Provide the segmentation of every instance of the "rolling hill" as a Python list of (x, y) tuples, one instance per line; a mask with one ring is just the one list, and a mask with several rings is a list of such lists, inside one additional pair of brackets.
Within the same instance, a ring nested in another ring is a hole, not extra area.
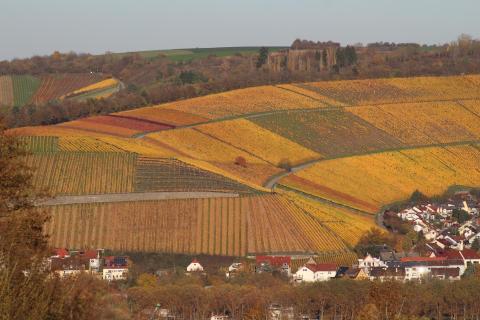
[[(157, 251), (239, 256), (251, 253), (312, 252), (346, 264), (354, 258), (351, 250), (363, 233), (375, 225), (374, 216), (382, 206), (406, 198), (417, 189), (429, 195), (439, 194), (452, 185), (480, 186), (480, 76), (457, 76), (323, 82), (255, 87), (48, 126), (12, 129), (10, 133), (23, 136), (32, 153), (28, 162), (41, 169), (35, 175), (37, 188), (49, 188), (66, 197), (62, 204), (47, 206), (54, 216), (48, 228), (54, 245), (76, 247), (101, 246), (122, 250)], [(178, 193), (182, 199), (117, 202), (110, 194), (141, 194), (147, 192), (157, 194)], [(87, 197), (92, 195), (100, 196), (95, 203), (79, 203), (74, 196)], [(215, 192), (215, 196), (194, 200), (193, 194), (204, 191)]]

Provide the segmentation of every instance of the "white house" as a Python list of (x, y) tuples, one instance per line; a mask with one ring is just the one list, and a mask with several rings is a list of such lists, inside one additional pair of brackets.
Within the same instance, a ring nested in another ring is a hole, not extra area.
[(125, 280), (127, 279), (128, 271), (128, 267), (124, 266), (119, 267), (113, 266), (107, 266), (103, 268), (102, 275), (102, 279), (105, 280), (109, 281), (120, 280)]
[(187, 267), (187, 272), (203, 272), (204, 270), (203, 266), (200, 263), (197, 259), (194, 259)]
[(337, 272), (337, 267), (333, 264), (327, 264), (307, 263), (297, 271), (294, 275), (294, 280), (298, 282), (310, 282), (327, 281), (335, 277)]
[(384, 261), (378, 258), (373, 257), (369, 254), (367, 254), (367, 256), (363, 259), (358, 259), (358, 268), (362, 269), (368, 274), (371, 269), (375, 267), (385, 267), (387, 266)]

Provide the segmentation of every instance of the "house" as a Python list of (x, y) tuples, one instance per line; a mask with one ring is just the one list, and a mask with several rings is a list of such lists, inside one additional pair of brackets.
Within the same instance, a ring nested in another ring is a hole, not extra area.
[(363, 269), (368, 275), (370, 270), (370, 269), (376, 267), (385, 267), (387, 266), (384, 261), (369, 254), (368, 254), (362, 259), (358, 259), (358, 268)]
[(375, 267), (370, 270), (370, 279), (373, 280), (378, 280), (382, 281), (389, 280), (404, 281), (406, 276), (406, 272), (405, 268), (401, 267)]
[(369, 279), (369, 278), (368, 274), (363, 270), (365, 269), (355, 268), (346, 268), (346, 270), (340, 274), (337, 271), (337, 277), (354, 280), (365, 280)]
[(465, 265), (474, 264), (480, 264), (480, 256), (475, 250), (471, 249), (466, 249), (459, 251), (459, 252), (463, 259)]
[(337, 266), (334, 264), (321, 264), (315, 263), (312, 258), (309, 262), (302, 267), (298, 269), (294, 276), (294, 281), (299, 282), (312, 282), (327, 281), (331, 279), (336, 277), (337, 273)]
[(57, 248), (53, 249), (53, 255), (50, 257), (55, 258), (66, 258), (70, 257), (70, 255), (68, 249), (64, 248)]
[(239, 262), (234, 262), (229, 266), (227, 271), (226, 274), (226, 278), (230, 278), (239, 273), (245, 271), (245, 267), (243, 263)]
[(431, 277), (443, 280), (460, 280), (461, 275), (460, 272), (460, 268), (436, 268), (431, 270)]
[(128, 275), (128, 258), (123, 256), (109, 256), (104, 258), (105, 263), (102, 269), (102, 279), (107, 281), (120, 280), (126, 280)]
[(111, 281), (122, 280), (126, 280), (128, 275), (128, 267), (126, 266), (107, 266), (103, 268), (102, 273), (102, 279), (104, 280)]
[(262, 255), (260, 256), (256, 256), (256, 264), (255, 269), (256, 273), (266, 273), (276, 271), (286, 275), (287, 277), (291, 277), (291, 256), (266, 256)]
[(82, 258), (84, 257), (66, 255), (62, 259), (57, 255), (49, 258), (50, 268), (51, 272), (57, 274), (60, 278), (73, 276), (82, 273), (89, 271), (89, 264), (88, 259)]
[(431, 276), (433, 276), (437, 273), (442, 271), (433, 271), (436, 269), (443, 269), (447, 268), (452, 269), (458, 268), (460, 277), (465, 271), (466, 267), (463, 260), (459, 259), (450, 259), (444, 256), (439, 257), (418, 257), (412, 258), (408, 257), (401, 259), (402, 266), (405, 268), (405, 280), (416, 280)]
[(187, 266), (187, 272), (191, 273), (192, 272), (203, 272), (204, 270), (203, 266), (200, 263), (197, 259), (193, 259), (191, 263)]

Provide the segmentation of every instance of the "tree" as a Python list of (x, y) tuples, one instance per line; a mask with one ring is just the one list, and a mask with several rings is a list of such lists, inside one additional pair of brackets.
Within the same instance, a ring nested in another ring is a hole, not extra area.
[(25, 154), (19, 141), (13, 137), (6, 136), (0, 127), (0, 319), (82, 319), (91, 317), (96, 304), (91, 279), (76, 278), (71, 280), (68, 285), (55, 277), (51, 277), (45, 267), (45, 263), (48, 252), (47, 243), (47, 237), (43, 231), (43, 225), (48, 219), (48, 215), (43, 211), (35, 207), (35, 202), (41, 199), (41, 195), (34, 193), (31, 182), (31, 170), (23, 163)]
[(326, 49), (322, 51), (322, 63), (324, 67), (328, 67), (328, 56), (327, 51)]
[(471, 246), (471, 250), (472, 249), (478, 252), (479, 250), (480, 252), (480, 238), (476, 237)]
[(380, 313), (378, 309), (375, 304), (369, 303), (362, 307), (358, 315), (357, 319), (360, 320), (379, 320), (380, 318)]
[(462, 209), (453, 209), (452, 216), (452, 218), (459, 222), (461, 224), (462, 224), (470, 219), (470, 217), (468, 213)]
[(283, 169), (287, 171), (290, 171), (292, 169), (292, 165), (290, 160), (288, 159), (283, 159), (279, 162), (278, 166)]
[(356, 52), (355, 47), (351, 46), (347, 46), (344, 51), (345, 57), (346, 65), (352, 65), (356, 63), (357, 61), (357, 56)]
[(247, 162), (245, 158), (241, 156), (237, 156), (235, 160), (235, 164), (240, 166), (244, 168), (248, 167), (247, 166)]
[(256, 65), (257, 69), (261, 68), (267, 61), (268, 59), (269, 49), (266, 47), (261, 47), (259, 51), (259, 53)]
[(428, 199), (429, 198), (418, 190), (415, 190), (410, 197), (410, 202), (413, 203), (417, 203), (422, 202)]
[(341, 48), (338, 48), (336, 52), (336, 65), (340, 68), (344, 67), (346, 65), (346, 61), (345, 50)]
[(361, 256), (365, 256), (368, 253), (375, 255), (378, 255), (379, 251), (385, 246), (390, 247), (395, 247), (397, 240), (389, 234), (383, 231), (378, 228), (371, 228), (368, 232), (361, 237), (358, 243), (355, 247), (355, 251)]

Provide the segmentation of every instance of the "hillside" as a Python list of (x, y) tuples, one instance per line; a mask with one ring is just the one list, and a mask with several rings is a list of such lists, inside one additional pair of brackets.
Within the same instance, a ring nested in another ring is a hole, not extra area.
[(36, 76), (28, 75), (0, 76), (0, 107), (22, 107), (28, 105), (41, 105), (56, 100), (61, 100), (70, 99), (78, 101), (85, 100), (89, 98), (94, 99), (105, 98), (120, 90), (121, 84), (118, 80), (110, 78), (105, 80), (102, 75), (92, 73), (76, 74), (45, 74)]
[[(49, 227), (55, 246), (105, 246), (121, 250), (158, 251), (223, 255), (244, 255), (248, 253), (312, 252), (345, 262), (353, 258), (351, 250), (363, 233), (374, 225), (373, 215), (384, 205), (406, 198), (417, 189), (428, 195), (439, 194), (452, 185), (480, 186), (480, 75), (468, 76), (339, 81), (255, 87), (48, 126), (12, 129), (11, 133), (23, 136), (33, 154), (27, 158), (29, 162), (40, 169), (34, 178), (38, 188), (48, 188), (66, 197), (62, 205), (50, 206), (54, 217)], [(183, 199), (117, 202), (107, 194), (141, 194), (147, 192), (164, 196), (169, 192), (178, 193)], [(193, 200), (195, 192), (215, 192), (218, 196)], [(101, 195), (99, 202), (88, 204), (83, 203), (92, 194)]]

